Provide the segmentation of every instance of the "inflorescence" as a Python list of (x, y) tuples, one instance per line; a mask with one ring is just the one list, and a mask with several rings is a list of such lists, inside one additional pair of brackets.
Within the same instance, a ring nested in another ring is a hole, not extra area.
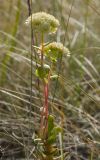
[(31, 19), (32, 21), (32, 27), (35, 33), (36, 32), (51, 33), (55, 33), (56, 32), (59, 25), (60, 25), (58, 20), (53, 16), (44, 12), (40, 12), (32, 14), (32, 16), (28, 17), (28, 18), (25, 23), (28, 25), (29, 24), (31, 24)]

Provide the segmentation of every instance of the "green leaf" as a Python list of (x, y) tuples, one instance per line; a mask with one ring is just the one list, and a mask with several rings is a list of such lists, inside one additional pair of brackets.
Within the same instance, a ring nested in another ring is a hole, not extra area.
[(50, 70), (50, 66), (45, 64), (42, 68), (41, 66), (37, 68), (35, 73), (37, 77), (38, 77), (42, 79), (47, 78), (48, 75)]
[(45, 71), (47, 74), (50, 70), (50, 66), (46, 64), (45, 63), (43, 67)]
[(53, 128), (52, 133), (53, 135), (57, 136), (59, 132), (60, 133), (62, 130), (60, 126), (57, 126)]
[(58, 76), (60, 75), (53, 75), (49, 77), (51, 78), (49, 79), (55, 80), (60, 77)]
[(48, 118), (48, 136), (50, 136), (52, 131), (54, 127), (54, 117), (51, 115), (49, 115)]
[(43, 78), (44, 77), (43, 73), (43, 69), (40, 67), (38, 67), (35, 72), (36, 76), (40, 78)]
[(47, 141), (49, 143), (47, 144), (52, 144), (56, 142), (56, 137), (57, 136), (53, 135), (49, 137)]
[(49, 137), (47, 141), (48, 141), (48, 144), (52, 144), (56, 142), (57, 135), (61, 132), (62, 132), (62, 130), (60, 126), (56, 126), (56, 128), (55, 126), (51, 132), (51, 135)]

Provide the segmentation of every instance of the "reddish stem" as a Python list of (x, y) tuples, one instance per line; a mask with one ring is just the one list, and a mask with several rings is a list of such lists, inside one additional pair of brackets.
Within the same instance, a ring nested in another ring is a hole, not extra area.
[(45, 115), (47, 119), (48, 117), (48, 83), (46, 83), (44, 87), (44, 91), (45, 99)]
[[(39, 128), (43, 129), (43, 128), (45, 124), (44, 124), (46, 119), (46, 121), (47, 121), (48, 115), (48, 83), (45, 83), (44, 86), (44, 105), (41, 115), (41, 126), (40, 124), (41, 127)], [(46, 127), (46, 126), (45, 125), (45, 127)], [(47, 122), (46, 122), (46, 123), (47, 123)]]
[[(48, 116), (49, 112), (48, 107), (48, 100), (49, 90), (50, 76), (51, 73), (49, 72), (48, 78), (48, 82), (46, 83), (45, 81), (44, 86), (44, 105), (41, 116), (41, 126), (40, 124), (41, 128), (40, 126), (41, 130), (43, 129), (43, 133), (42, 133), (43, 135), (46, 130), (47, 132), (48, 122)], [(44, 126), (44, 130), (43, 128)]]

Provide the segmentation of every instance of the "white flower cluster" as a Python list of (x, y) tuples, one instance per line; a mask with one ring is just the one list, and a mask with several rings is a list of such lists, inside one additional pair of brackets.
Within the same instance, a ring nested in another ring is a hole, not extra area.
[(58, 42), (53, 42), (44, 47), (44, 52), (47, 56), (53, 58), (51, 59), (56, 59), (61, 57), (63, 53), (64, 54), (67, 54), (68, 57), (70, 54), (70, 52), (68, 48), (64, 47), (64, 45), (62, 43)]
[(31, 16), (29, 17), (28, 18), (25, 23), (28, 25), (29, 24), (31, 24), (31, 18), (32, 20), (32, 25), (33, 29), (35, 32), (50, 33), (55, 33), (56, 32), (59, 25), (59, 21), (53, 16), (44, 12), (39, 12), (32, 14), (32, 18)]

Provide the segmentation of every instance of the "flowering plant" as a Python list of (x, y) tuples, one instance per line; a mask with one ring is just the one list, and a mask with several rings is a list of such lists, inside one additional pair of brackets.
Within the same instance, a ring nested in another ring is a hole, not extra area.
[(44, 104), (40, 110), (41, 110), (41, 115), (40, 132), (38, 136), (34, 139), (34, 143), (39, 146), (40, 155), (40, 159), (49, 160), (53, 160), (55, 156), (57, 156), (59, 152), (57, 147), (57, 145), (55, 149), (56, 140), (57, 136), (61, 133), (62, 135), (62, 127), (56, 124), (55, 125), (55, 121), (53, 115), (50, 114), (49, 109), (49, 104), (48, 104), (50, 80), (54, 77), (55, 79), (59, 77), (56, 75), (52, 75), (52, 69), (51, 65), (45, 64), (45, 60), (44, 57), (47, 58), (49, 58), (49, 63), (52, 64), (54, 61), (56, 65), (56, 63), (58, 59), (62, 57), (63, 54), (71, 55), (70, 54), (69, 50), (61, 43), (55, 42), (53, 42), (45, 44), (44, 41), (44, 34), (48, 33), (54, 33), (56, 32), (58, 27), (59, 27), (59, 21), (53, 16), (44, 12), (39, 12), (31, 15), (26, 21), (26, 23), (27, 25), (32, 24), (32, 28), (35, 33), (41, 33), (41, 43), (40, 47), (33, 46), (38, 49), (37, 54), (39, 53), (40, 55), (40, 59), (38, 60), (39, 64), (39, 66), (37, 66), (35, 73), (38, 78), (43, 82), (44, 89), (43, 94), (44, 92)]

